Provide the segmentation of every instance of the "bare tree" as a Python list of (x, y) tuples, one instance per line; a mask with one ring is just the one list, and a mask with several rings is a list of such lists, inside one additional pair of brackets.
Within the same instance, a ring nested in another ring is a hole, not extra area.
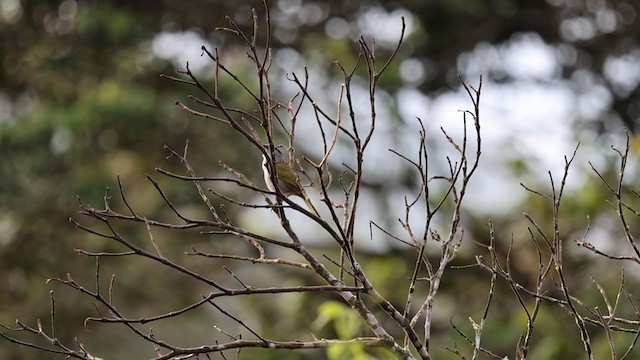
[[(265, 20), (262, 26), (254, 9), (252, 33), (247, 33), (228, 18), (229, 27), (216, 29), (242, 39), (255, 72), (255, 86), (237, 76), (230, 65), (224, 63), (217, 49), (201, 48), (214, 64), (213, 86), (207, 87), (187, 66), (178, 77), (163, 75), (168, 79), (194, 88), (204, 97), (188, 96), (193, 103), (209, 108), (211, 112), (202, 112), (181, 101), (176, 104), (192, 116), (211, 120), (212, 126), (229, 127), (265, 158), (267, 188), (251, 180), (255, 174), (245, 174), (221, 162), (228, 175), (221, 177), (199, 176), (188, 160), (188, 142), (181, 151), (166, 147), (166, 151), (184, 166), (185, 174), (179, 174), (158, 168), (160, 174), (174, 180), (192, 183), (209, 215), (205, 219), (194, 218), (182, 212), (153, 177), (147, 178), (179, 221), (170, 222), (148, 218), (129, 203), (126, 190), (118, 179), (118, 194), (124, 206), (123, 211), (115, 210), (108, 190), (101, 209), (79, 200), (81, 214), (99, 223), (69, 219), (78, 229), (118, 244), (124, 249), (119, 252), (77, 251), (95, 260), (95, 285), (81, 284), (72, 277), (50, 279), (72, 289), (95, 302), (96, 314), (86, 319), (86, 323), (105, 323), (125, 327), (133, 335), (152, 345), (159, 359), (182, 359), (219, 354), (224, 358), (226, 350), (252, 348), (300, 350), (354, 344), (388, 349), (393, 356), (404, 359), (431, 359), (434, 300), (439, 292), (443, 276), (450, 268), (465, 237), (461, 223), (462, 207), (469, 184), (478, 166), (481, 153), (480, 116), (481, 77), (476, 87), (460, 79), (472, 108), (461, 112), (462, 138), (457, 140), (442, 128), (442, 134), (457, 157), (445, 158), (448, 168), (445, 173), (432, 173), (427, 134), (420, 118), (419, 147), (413, 155), (389, 149), (418, 174), (419, 190), (414, 196), (404, 198), (404, 214), (399, 215), (404, 234), (400, 235), (373, 222), (369, 224), (414, 252), (404, 306), (393, 305), (374, 285), (360, 262), (355, 233), (366, 173), (363, 165), (376, 129), (376, 95), (379, 80), (397, 55), (405, 34), (403, 18), (397, 45), (382, 62), (375, 56), (375, 44), (361, 36), (357, 41), (359, 52), (355, 66), (349, 69), (335, 62), (343, 78), (335, 110), (321, 107), (309, 88), (309, 74), (291, 74), (288, 78), (299, 90), (286, 103), (273, 97), (270, 75), (271, 60), (269, 3), (265, 2)], [(491, 243), (483, 245), (486, 253), (476, 255), (476, 266), (490, 273), (490, 284), (484, 312), (479, 320), (470, 319), (474, 332), (470, 336), (452, 322), (453, 327), (472, 348), (472, 360), (484, 356), (497, 359), (506, 358), (481, 345), (482, 334), (494, 298), (496, 283), (500, 280), (507, 284), (528, 320), (515, 349), (515, 359), (526, 359), (529, 352), (539, 310), (545, 304), (562, 308), (574, 319), (588, 358), (594, 358), (590, 337), (593, 328), (603, 330), (609, 339), (612, 360), (617, 358), (612, 334), (619, 332), (633, 334), (623, 359), (630, 353), (640, 335), (640, 323), (636, 300), (626, 287), (623, 272), (613, 304), (596, 279), (592, 278), (606, 305), (606, 312), (586, 305), (573, 295), (563, 267), (563, 240), (560, 236), (560, 205), (572, 158), (566, 158), (565, 171), (559, 184), (550, 173), (551, 194), (525, 188), (551, 202), (553, 227), (551, 231), (527, 214), (531, 244), (538, 257), (537, 283), (533, 289), (517, 282), (512, 275), (509, 255), (504, 259), (496, 252), (494, 228), (489, 226)], [(348, 339), (276, 340), (268, 338), (250, 326), (246, 319), (222, 308), (219, 299), (301, 292), (336, 294), (357, 314), (368, 329), (369, 336)], [(115, 277), (111, 276), (106, 292), (100, 266), (103, 261), (114, 257), (145, 258), (207, 286), (210, 292), (183, 308), (149, 317), (131, 317), (121, 310), (114, 298)], [(194, 247), (189, 255), (213, 259), (228, 259), (241, 263), (287, 266), (296, 272), (313, 273), (323, 285), (257, 286), (228, 269), (225, 280), (210, 278), (166, 255), (154, 238), (154, 228), (176, 231), (198, 230), (213, 241), (223, 236), (246, 242), (254, 249), (254, 255), (203, 252)], [(203, 307), (214, 307), (244, 331), (238, 336), (216, 327), (227, 340), (191, 347), (171, 343), (155, 335), (147, 325), (182, 316)], [(14, 329), (3, 325), (6, 331), (31, 333), (41, 338), (43, 344), (23, 340), (4, 331), (0, 336), (13, 343), (77, 359), (98, 359), (80, 343), (64, 345), (56, 336), (56, 302), (51, 290), (51, 329), (45, 330), (39, 320), (35, 328), (19, 321)], [(623, 199), (623, 179), (629, 148), (628, 142), (625, 150), (617, 152), (621, 160), (619, 183), (612, 185), (598, 173), (615, 198), (614, 204), (633, 256), (614, 256), (599, 250), (584, 239), (577, 241), (578, 245), (613, 261), (640, 263), (640, 253), (625, 219), (628, 213), (638, 216), (639, 212)], [(216, 202), (220, 199), (241, 208), (261, 208), (271, 210), (287, 238), (267, 236), (240, 225)], [(322, 148), (322, 155), (315, 159), (296, 154), (296, 123), (304, 106), (311, 107), (321, 139), (316, 145)], [(340, 252), (339, 258), (318, 257), (305, 245), (308, 235), (295, 230), (289, 220), (294, 211), (322, 228), (323, 233)], [(351, 84), (358, 72), (366, 74), (370, 111), (365, 119), (357, 118)], [(219, 87), (222, 76), (232, 79), (239, 90), (254, 100), (250, 108), (233, 108), (220, 95)], [(354, 166), (336, 178), (329, 165), (339, 141), (349, 143)], [(285, 139), (287, 169), (294, 169), (295, 190), (286, 189), (278, 169), (279, 139)], [(132, 224), (147, 228), (149, 242), (146, 246), (122, 233), (120, 226)], [(236, 199), (222, 191), (228, 184), (247, 189), (264, 202), (249, 202)], [(423, 209), (424, 228), (414, 228), (408, 219), (418, 208)], [(449, 215), (446, 234), (434, 231), (434, 218)], [(624, 303), (632, 308), (635, 319), (616, 315)], [(312, 205), (305, 191), (319, 191), (321, 203)], [(292, 200), (288, 195), (301, 195), (309, 205), (305, 207)], [(454, 345), (448, 350), (465, 360), (464, 350)], [(278, 257), (269, 256), (265, 248), (283, 249)], [(310, 190), (305, 190), (299, 177), (308, 181)], [(440, 250), (438, 254), (428, 253), (433, 244)], [(434, 183), (445, 191), (433, 192)], [(559, 296), (549, 294), (555, 289), (559, 290)]]
[[(511, 266), (511, 255), (513, 242), (510, 243), (506, 258), (502, 259), (496, 250), (496, 239), (493, 226), (490, 222), (490, 243), (486, 247), (490, 260), (481, 255), (476, 255), (477, 265), (491, 274), (491, 282), (486, 309), (479, 323), (472, 320), (475, 336), (471, 337), (464, 334), (454, 325), (455, 329), (474, 347), (473, 358), (482, 353), (498, 359), (504, 358), (482, 347), (480, 342), (483, 326), (486, 320), (489, 307), (494, 296), (495, 283), (499, 278), (507, 283), (527, 318), (527, 324), (515, 347), (515, 359), (525, 359), (529, 355), (534, 330), (541, 333), (535, 326), (541, 307), (545, 304), (557, 306), (565, 311), (573, 318), (587, 358), (594, 359), (594, 350), (591, 338), (597, 330), (603, 331), (607, 339), (611, 359), (627, 359), (636, 346), (640, 331), (637, 298), (633, 296), (625, 282), (624, 267), (620, 267), (620, 277), (619, 286), (613, 297), (614, 301), (610, 300), (610, 295), (594, 276), (590, 274), (590, 280), (601, 296), (606, 312), (602, 311), (599, 306), (590, 306), (575, 295), (566, 274), (564, 249), (566, 245), (561, 233), (562, 223), (561, 206), (567, 178), (578, 148), (577, 146), (571, 157), (565, 157), (565, 168), (559, 183), (549, 171), (550, 194), (521, 185), (528, 191), (548, 201), (551, 208), (551, 215), (549, 219), (535, 219), (527, 213), (523, 214), (530, 225), (528, 229), (532, 246), (538, 256), (538, 267), (536, 284), (531, 290), (514, 278)], [(638, 263), (640, 259), (634, 237), (630, 231), (626, 212), (639, 217), (640, 213), (624, 199), (624, 191), (623, 181), (629, 153), (629, 138), (627, 134), (627, 142), (624, 150), (614, 149), (620, 159), (618, 183), (613, 185), (591, 164), (592, 168), (615, 198), (612, 204), (622, 225), (628, 247), (633, 254), (629, 256), (614, 255), (602, 251), (586, 240), (589, 229), (588, 224), (583, 238), (574, 240), (578, 246), (587, 249), (597, 255), (611, 261)], [(624, 351), (617, 350), (615, 345), (625, 338), (627, 342)], [(635, 191), (630, 191), (635, 199), (640, 195)], [(617, 336), (627, 334), (626, 338)], [(452, 349), (455, 353), (460, 354), (456, 349)]]

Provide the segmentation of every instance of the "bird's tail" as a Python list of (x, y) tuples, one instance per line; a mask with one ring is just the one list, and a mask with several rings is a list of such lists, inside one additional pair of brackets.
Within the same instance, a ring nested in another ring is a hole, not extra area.
[(316, 209), (313, 205), (308, 197), (308, 196), (304, 195), (303, 198), (306, 204), (309, 209), (315, 216), (319, 217), (319, 215)]

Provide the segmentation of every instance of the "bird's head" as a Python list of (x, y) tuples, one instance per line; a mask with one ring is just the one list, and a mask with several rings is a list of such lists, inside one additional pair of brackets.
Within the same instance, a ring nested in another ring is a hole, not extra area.
[[(286, 162), (286, 157), (287, 151), (285, 145), (279, 144), (274, 147), (274, 151), (275, 161), (278, 162)], [(263, 144), (264, 148), (269, 152), (269, 144)]]

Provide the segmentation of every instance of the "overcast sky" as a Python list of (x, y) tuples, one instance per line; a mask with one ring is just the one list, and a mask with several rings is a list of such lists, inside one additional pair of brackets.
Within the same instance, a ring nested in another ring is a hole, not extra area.
[[(578, 71), (571, 80), (563, 80), (560, 75), (561, 64), (575, 60), (572, 48), (545, 43), (536, 33), (520, 33), (501, 44), (478, 43), (472, 50), (460, 55), (457, 64), (458, 72), (472, 85), (477, 86), (479, 75), (500, 72), (511, 81), (493, 82), (485, 76), (481, 106), (483, 156), (479, 172), (471, 185), (466, 206), (487, 215), (499, 215), (516, 209), (525, 192), (520, 186), (520, 182), (533, 186), (548, 184), (548, 170), (558, 179), (562, 177), (565, 156), (570, 156), (577, 144), (581, 144), (568, 184), (570, 190), (578, 188), (589, 171), (587, 160), (602, 166), (612, 145), (620, 147), (625, 143), (621, 126), (598, 138), (590, 129), (589, 122), (602, 117), (611, 105), (612, 95), (593, 74)], [(432, 148), (437, 152), (431, 158), (445, 165), (445, 156), (453, 154), (441, 133), (440, 127), (459, 140), (462, 135), (462, 115), (458, 110), (471, 109), (471, 104), (465, 92), (459, 87), (432, 96), (418, 92), (417, 87), (430, 70), (427, 64), (411, 58), (401, 60), (401, 76), (406, 86), (392, 96), (381, 91), (378, 97), (378, 119), (376, 132), (365, 167), (369, 173), (392, 182), (399, 159), (387, 150), (392, 147), (409, 156), (418, 148), (418, 117), (424, 121)], [(376, 38), (378, 46), (392, 46), (397, 39), (387, 29), (400, 25), (400, 16), (405, 16), (409, 34), (413, 26), (412, 14), (401, 11), (389, 14), (382, 10), (363, 15), (357, 24), (349, 24), (340, 19), (330, 19), (326, 28), (327, 37), (351, 37), (358, 30), (367, 36)], [(156, 56), (174, 61), (177, 67), (188, 61), (194, 71), (212, 66), (208, 58), (201, 56), (200, 46), (216, 47), (196, 32), (160, 32), (152, 42), (152, 51)], [(301, 74), (303, 66), (309, 66), (312, 84), (321, 89), (328, 85), (331, 90), (316, 99), (327, 104), (335, 104), (339, 90), (339, 83), (332, 84), (323, 74), (314, 72), (313, 59), (304, 58), (294, 50), (286, 48), (274, 53), (274, 64), (280, 68), (282, 92), (295, 94), (296, 87), (284, 80), (284, 74), (294, 72)], [(620, 91), (635, 85), (640, 79), (640, 54), (607, 60), (605, 71), (609, 80), (619, 85)], [(299, 130), (296, 139), (302, 148), (318, 138), (315, 121), (299, 121)], [(402, 213), (401, 195), (393, 194), (397, 199), (394, 210), (389, 204), (368, 203), (363, 217), (374, 217), (381, 212)], [(366, 88), (355, 85), (354, 92), (357, 113), (366, 121), (369, 109)], [(590, 27), (575, 24), (564, 30), (583, 37)], [(517, 173), (512, 165), (526, 158), (526, 171)], [(349, 162), (349, 154), (336, 152), (335, 163)], [(305, 152), (319, 155), (322, 149), (304, 148)], [(601, 22), (603, 27), (609, 26), (606, 15)], [(618, 74), (637, 74), (630, 78)], [(403, 125), (398, 125), (398, 114)], [(369, 233), (364, 227), (360, 230)]]

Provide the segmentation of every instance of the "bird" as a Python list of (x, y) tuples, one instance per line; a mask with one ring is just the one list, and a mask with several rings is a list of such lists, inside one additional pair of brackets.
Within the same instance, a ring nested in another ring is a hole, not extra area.
[[(317, 211), (304, 191), (297, 174), (287, 162), (285, 157), (285, 153), (281, 150), (285, 145), (277, 145), (274, 149), (276, 177), (278, 181), (278, 189), (286, 196), (296, 195), (302, 198), (311, 212), (316, 216), (319, 216)], [(262, 167), (265, 183), (268, 189), (273, 192), (277, 192), (273, 183), (267, 158), (263, 153)], [(268, 143), (265, 148), (269, 148)]]

